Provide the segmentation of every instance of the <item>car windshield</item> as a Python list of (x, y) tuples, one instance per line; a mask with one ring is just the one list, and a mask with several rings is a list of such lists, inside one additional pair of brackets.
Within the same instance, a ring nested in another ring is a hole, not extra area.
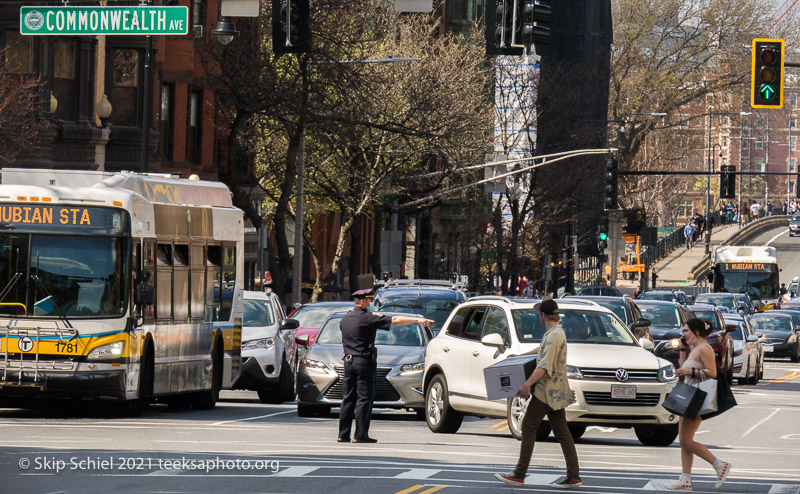
[(702, 303), (711, 304), (723, 307), (727, 307), (732, 309), (736, 309), (732, 296), (717, 295), (709, 294), (702, 294), (697, 296), (696, 301), (698, 303)]
[(672, 301), (676, 298), (672, 293), (666, 292), (646, 292), (640, 296), (640, 300), (651, 300), (668, 301)]
[(749, 306), (751, 305), (748, 300), (748, 299), (747, 295), (743, 294), (735, 294), (736, 299), (742, 304)]
[(321, 327), (331, 314), (339, 310), (344, 310), (340, 307), (307, 305), (299, 308), (291, 314), (291, 318), (296, 319), (299, 323), (299, 327), (308, 328), (317, 328)]
[(762, 330), (786, 332), (792, 332), (792, 322), (790, 317), (760, 316), (751, 318), (751, 325), (757, 330)]
[(673, 306), (649, 306), (641, 304), (639, 306), (642, 313), (642, 317), (651, 321), (651, 327), (675, 328), (681, 326), (680, 315), (678, 309)]
[[(414, 323), (409, 325), (391, 325), (389, 330), (378, 330), (376, 333), (375, 346), (423, 346), (426, 344), (422, 325)], [(336, 317), (327, 321), (318, 334), (314, 344), (317, 345), (342, 345), (342, 336), (340, 328), (341, 317)]]
[(454, 298), (447, 298), (428, 296), (412, 297), (414, 296), (399, 296), (395, 297), (387, 296), (383, 296), (373, 302), (373, 311), (387, 311), (419, 314), (435, 321), (431, 325), (431, 329), (436, 332), (441, 329), (451, 312), (460, 302)]
[(792, 221), (800, 221), (800, 215), (794, 215), (793, 214), (791, 222)]
[(713, 332), (721, 331), (721, 326), (715, 312), (711, 311), (703, 311), (695, 309), (694, 313), (696, 318), (698, 318), (710, 324)]
[[(617, 345), (636, 345), (634, 338), (625, 326), (613, 315), (606, 312), (566, 309), (560, 309), (561, 315), (561, 324), (569, 343), (587, 343)], [(512, 309), (512, 314), (519, 341), (523, 343), (536, 343), (541, 342), (545, 329), (538, 311), (530, 307), (530, 309)]]
[(729, 333), (733, 340), (744, 341), (744, 338), (742, 328), (742, 322), (734, 321), (727, 324), (728, 327), (734, 326), (736, 328)]
[(275, 323), (275, 316), (271, 305), (268, 300), (258, 299), (246, 299), (243, 303), (243, 326), (248, 327), (255, 327), (270, 326)]
[(610, 310), (621, 319), (626, 323), (631, 323), (629, 322), (625, 308), (624, 302), (620, 302), (607, 300), (597, 299), (591, 299), (600, 305), (605, 308)]

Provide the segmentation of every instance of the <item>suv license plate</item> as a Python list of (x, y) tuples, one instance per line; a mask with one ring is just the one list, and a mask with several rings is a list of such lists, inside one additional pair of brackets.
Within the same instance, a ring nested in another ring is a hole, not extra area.
[(636, 385), (611, 385), (611, 399), (636, 399)]
[(763, 350), (766, 352), (770, 352), (770, 353), (774, 351), (774, 346), (772, 345), (763, 345)]

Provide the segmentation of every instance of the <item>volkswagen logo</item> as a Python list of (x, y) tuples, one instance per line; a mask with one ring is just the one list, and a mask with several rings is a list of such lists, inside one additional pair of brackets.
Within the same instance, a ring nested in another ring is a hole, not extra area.
[(27, 336), (25, 336), (19, 340), (18, 345), (19, 349), (23, 352), (27, 352), (31, 350), (33, 347), (33, 343), (31, 338)]
[(621, 382), (625, 382), (629, 379), (629, 375), (627, 371), (627, 370), (620, 368), (616, 370), (615, 375), (616, 379)]

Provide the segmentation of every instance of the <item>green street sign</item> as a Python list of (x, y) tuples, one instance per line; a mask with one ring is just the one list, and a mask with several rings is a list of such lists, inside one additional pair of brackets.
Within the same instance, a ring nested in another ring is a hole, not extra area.
[(154, 6), (106, 7), (70, 7), (26, 6), (20, 8), (20, 34), (25, 35), (186, 35), (189, 27), (188, 6), (176, 6), (158, 7)]

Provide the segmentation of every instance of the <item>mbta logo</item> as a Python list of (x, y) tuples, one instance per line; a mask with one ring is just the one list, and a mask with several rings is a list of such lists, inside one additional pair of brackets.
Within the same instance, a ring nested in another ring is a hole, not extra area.
[(25, 336), (19, 340), (18, 345), (19, 350), (23, 352), (27, 352), (33, 349), (33, 342), (31, 338), (27, 336)]

